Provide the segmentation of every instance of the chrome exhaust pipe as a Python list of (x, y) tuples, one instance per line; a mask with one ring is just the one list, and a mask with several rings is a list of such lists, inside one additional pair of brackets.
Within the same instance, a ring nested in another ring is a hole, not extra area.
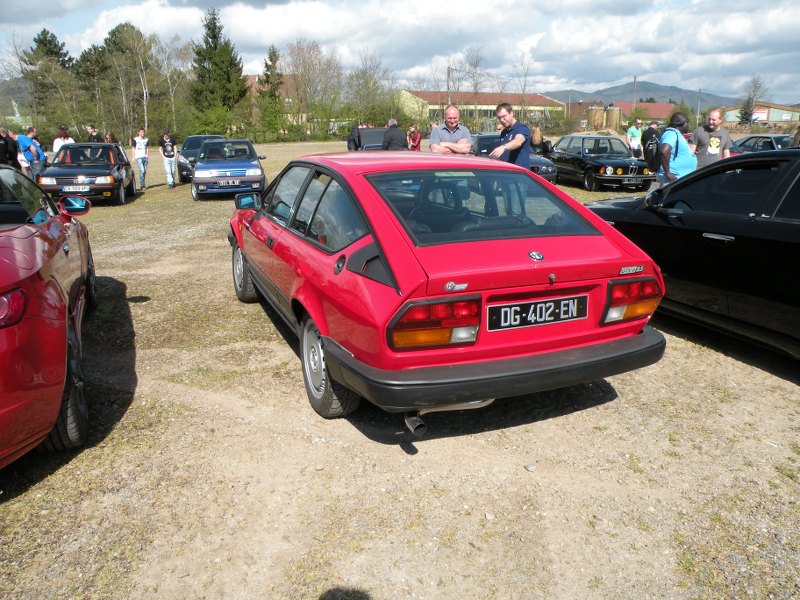
[(404, 423), (411, 433), (418, 437), (423, 436), (426, 432), (427, 427), (421, 418), (422, 415), (435, 412), (443, 412), (457, 410), (466, 410), (480, 408), (487, 406), (496, 400), (493, 398), (491, 399), (465, 402), (447, 405), (434, 406), (422, 408), (416, 412), (409, 412), (404, 414)]
[(404, 415), (404, 422), (406, 426), (413, 435), (420, 437), (425, 434), (427, 427), (419, 415), (419, 413), (413, 412), (409, 412)]

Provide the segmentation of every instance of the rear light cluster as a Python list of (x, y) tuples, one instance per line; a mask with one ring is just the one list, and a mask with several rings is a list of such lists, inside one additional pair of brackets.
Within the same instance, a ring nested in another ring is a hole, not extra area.
[(650, 278), (632, 281), (610, 282), (608, 306), (602, 323), (611, 323), (631, 320), (649, 316), (654, 313), (663, 295), (661, 287), (656, 280)]
[(14, 325), (20, 321), (25, 311), (26, 299), (25, 293), (20, 289), (16, 289), (5, 293), (0, 294), (0, 329)]
[(391, 324), (389, 330), (389, 342), (392, 348), (399, 350), (438, 347), (450, 345), (470, 344), (475, 342), (480, 325), (481, 304), (479, 299), (462, 300), (410, 305), (405, 308), (398, 319)]

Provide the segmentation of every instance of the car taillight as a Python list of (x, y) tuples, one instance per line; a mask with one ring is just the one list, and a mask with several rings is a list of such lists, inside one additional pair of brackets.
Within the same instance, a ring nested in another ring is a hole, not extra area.
[(479, 299), (463, 299), (431, 303), (409, 305), (390, 326), (388, 335), (391, 347), (398, 350), (416, 349), (475, 343), (480, 324), (481, 304)]
[(656, 309), (663, 295), (661, 287), (655, 279), (646, 278), (641, 280), (613, 282), (609, 282), (608, 300), (603, 323), (612, 323), (635, 319), (652, 315)]
[(25, 293), (20, 288), (6, 293), (0, 294), (0, 328), (8, 327), (14, 325), (20, 321), (25, 311), (26, 301)]

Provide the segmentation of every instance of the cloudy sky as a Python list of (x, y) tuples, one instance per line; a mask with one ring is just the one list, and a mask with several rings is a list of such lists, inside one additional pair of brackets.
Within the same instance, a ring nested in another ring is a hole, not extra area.
[[(147, 34), (156, 33), (164, 41), (176, 34), (186, 41), (202, 39), (202, 16), (210, 6), (219, 10), (226, 35), (232, 40), (243, 60), (246, 73), (260, 73), (268, 46), (273, 43), (282, 51), (298, 38), (317, 42), (324, 50), (335, 52), (347, 71), (366, 53), (379, 56), (400, 82), (431, 81), (433, 72), (441, 79), (449, 62), (456, 65), (468, 48), (480, 48), (485, 67), (497, 78), (514, 78), (520, 55), (528, 55), (531, 66), (528, 77), (536, 91), (572, 88), (587, 92), (637, 79), (739, 98), (746, 82), (757, 73), (769, 89), (771, 102), (792, 104), (800, 102), (799, 1), (714, 0), (503, 0), (496, 2), (409, 0), (390, 2), (367, 0), (48, 0), (34, 10), (0, 11), (0, 26), (8, 40), (28, 49), (34, 36), (45, 27), (56, 35), (75, 57), (93, 43), (101, 44), (108, 30), (127, 20)], [(513, 82), (504, 88), (513, 92)]]

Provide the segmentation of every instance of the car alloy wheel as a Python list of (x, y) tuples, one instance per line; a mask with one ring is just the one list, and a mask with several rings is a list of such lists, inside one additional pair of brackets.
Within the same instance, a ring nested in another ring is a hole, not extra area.
[(249, 268), (244, 258), (243, 252), (237, 243), (235, 243), (232, 252), (232, 270), (234, 289), (238, 299), (243, 302), (250, 303), (257, 301), (258, 297)]
[(584, 186), (585, 190), (590, 191), (597, 191), (598, 188), (596, 176), (592, 169), (586, 168), (584, 175)]

